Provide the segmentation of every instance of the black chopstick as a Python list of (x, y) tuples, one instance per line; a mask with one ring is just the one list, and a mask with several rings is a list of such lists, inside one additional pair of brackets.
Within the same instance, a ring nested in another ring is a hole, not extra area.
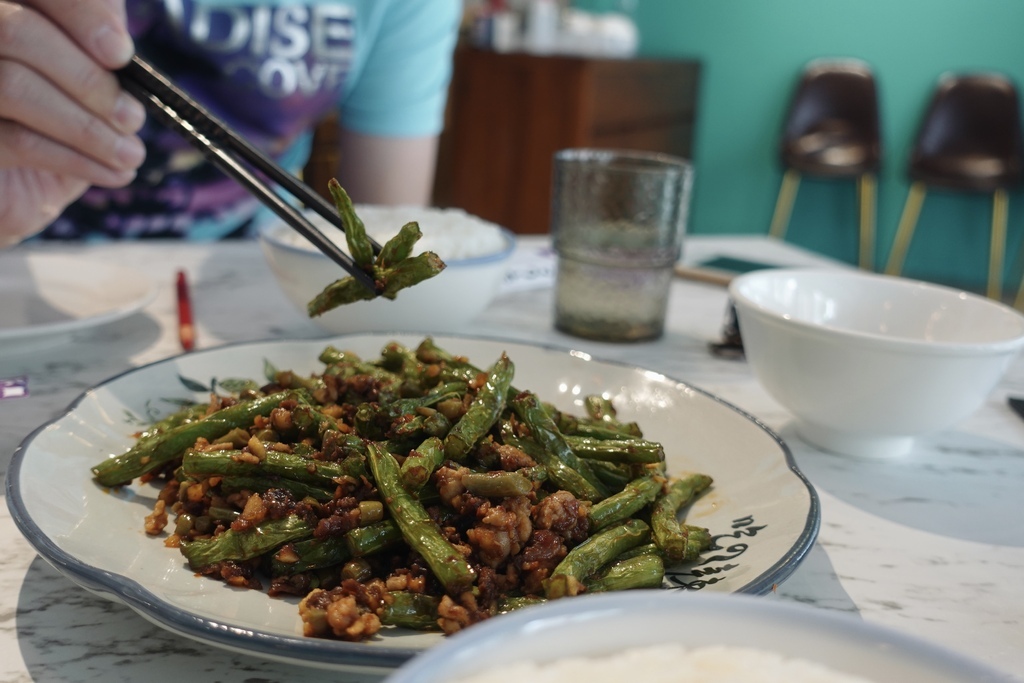
[[(372, 277), (356, 265), (352, 258), (321, 232), (294, 206), (285, 200), (271, 187), (242, 162), (263, 173), (337, 228), (344, 231), (345, 225), (335, 208), (322, 197), (224, 124), (176, 86), (166, 77), (136, 54), (129, 64), (117, 73), (122, 86), (141, 101), (160, 122), (176, 130), (222, 170), (241, 184), (290, 226), (304, 236), (321, 251), (371, 290), (376, 288)], [(382, 246), (370, 239), (375, 253), (379, 253)]]

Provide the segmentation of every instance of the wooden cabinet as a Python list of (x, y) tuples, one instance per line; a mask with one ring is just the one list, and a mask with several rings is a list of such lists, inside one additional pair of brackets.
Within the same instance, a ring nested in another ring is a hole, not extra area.
[(621, 60), (497, 53), (461, 47), (456, 53), (445, 127), (441, 141), (434, 200), (438, 206), (458, 207), (520, 233), (548, 232), (552, 154), (567, 147), (598, 147), (658, 151), (691, 158), (699, 74), (698, 62), (681, 60)]

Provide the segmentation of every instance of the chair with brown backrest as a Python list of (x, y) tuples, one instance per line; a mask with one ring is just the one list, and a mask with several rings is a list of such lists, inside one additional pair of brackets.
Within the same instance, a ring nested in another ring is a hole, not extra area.
[(881, 160), (881, 148), (877, 88), (873, 72), (867, 64), (858, 59), (818, 59), (807, 64), (796, 87), (784, 125), (780, 148), (781, 161), (785, 170), (772, 219), (770, 234), (779, 238), (784, 238), (802, 174), (831, 178), (855, 178), (857, 182), (860, 233), (859, 242), (859, 265), (867, 270), (873, 268), (876, 191), (876, 176)]
[(1017, 90), (1012, 82), (1002, 74), (946, 74), (940, 78), (925, 114), (910, 157), (908, 175), (912, 181), (889, 256), (886, 273), (894, 275), (900, 274), (926, 194), (927, 185), (959, 191), (989, 193), (993, 194), (993, 212), (991, 225), (987, 295), (992, 298), (1001, 298), (1008, 206), (1008, 189), (1020, 182), (1022, 170), (1022, 149), (1020, 115)]

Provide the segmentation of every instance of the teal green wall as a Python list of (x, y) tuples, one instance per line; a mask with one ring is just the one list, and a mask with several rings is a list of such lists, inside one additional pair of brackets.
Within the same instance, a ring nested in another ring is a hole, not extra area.
[[(857, 57), (869, 62), (878, 77), (883, 134), (883, 169), (879, 179), (877, 268), (883, 268), (907, 193), (906, 160), (921, 116), (939, 75), (947, 71), (997, 70), (1011, 77), (1019, 86), (1024, 83), (1024, 0), (860, 0), (842, 3), (825, 0), (636, 0), (634, 15), (640, 29), (642, 55), (656, 57), (692, 57), (703, 64), (694, 159), (697, 169), (691, 233), (767, 233), (781, 177), (776, 151), (782, 120), (799, 71), (808, 60), (820, 57)], [(930, 191), (903, 271), (907, 275), (981, 289), (987, 273), (991, 202), (988, 196)], [(795, 243), (851, 262), (856, 262), (856, 206), (853, 182), (803, 179), (786, 238)], [(1017, 250), (1024, 232), (1024, 193), (1015, 190), (1010, 196), (1009, 240), (1006, 283), (1015, 290), (1021, 267)]]

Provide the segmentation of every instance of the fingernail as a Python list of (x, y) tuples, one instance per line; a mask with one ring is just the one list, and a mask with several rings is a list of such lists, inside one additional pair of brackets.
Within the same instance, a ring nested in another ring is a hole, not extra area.
[(97, 56), (102, 60), (105, 66), (112, 67), (124, 65), (129, 61), (134, 53), (134, 46), (130, 37), (122, 31), (117, 30), (109, 25), (103, 25), (95, 33), (93, 37), (93, 47)]
[(135, 133), (141, 128), (145, 121), (146, 117), (146, 113), (142, 104), (132, 96), (122, 92), (119, 97), (115, 105), (113, 112), (113, 117), (119, 128), (122, 132), (131, 133)]
[(120, 168), (125, 169), (134, 169), (139, 167), (145, 158), (145, 149), (144, 145), (139, 138), (133, 136), (129, 137), (120, 137), (115, 146), (114, 154)]

